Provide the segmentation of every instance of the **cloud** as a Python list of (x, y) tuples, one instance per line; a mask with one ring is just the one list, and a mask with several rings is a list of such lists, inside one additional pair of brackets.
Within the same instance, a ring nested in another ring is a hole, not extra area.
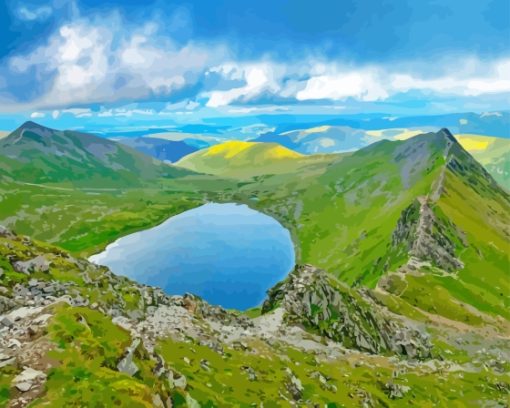
[(45, 114), (40, 112), (35, 112), (31, 113), (30, 117), (33, 118), (41, 118), (45, 117)]
[(121, 117), (144, 116), (151, 116), (156, 114), (156, 111), (152, 109), (144, 109), (138, 108), (120, 107), (122, 108), (110, 109), (104, 109), (100, 111), (97, 115), (99, 117)]
[(229, 114), (230, 113), (251, 113), (258, 112), (262, 113), (269, 112), (285, 112), (289, 111), (289, 108), (285, 106), (280, 106), (276, 105), (274, 106), (259, 106), (243, 107), (239, 107), (228, 109)]
[(278, 66), (269, 63), (249, 64), (244, 65), (240, 64), (231, 63), (211, 68), (210, 73), (218, 73), (227, 79), (236, 80), (241, 80), (245, 83), (241, 86), (225, 90), (212, 91), (208, 94), (209, 99), (205, 106), (214, 108), (229, 105), (233, 102), (239, 102), (237, 101), (247, 102), (264, 92), (276, 93), (280, 88), (277, 79)]
[[(190, 39), (174, 38), (181, 29), (164, 33), (160, 22), (152, 21), (137, 25), (126, 20), (117, 12), (99, 15), (75, 16), (60, 26), (38, 46), (26, 52), (12, 55), (0, 64), (0, 111), (47, 111), (55, 119), (64, 114), (72, 114), (77, 117), (90, 117), (94, 113), (82, 107), (102, 105), (97, 117), (122, 117), (159, 115), (188, 115), (203, 108), (228, 113), (250, 114), (260, 112), (275, 112), (283, 110), (282, 105), (315, 104), (325, 101), (325, 105), (347, 105), (351, 100), (366, 103), (394, 100), (403, 95), (419, 97), (429, 100), (438, 100), (445, 97), (462, 98), (475, 98), (488, 95), (503, 95), (510, 92), (510, 59), (488, 60), (456, 56), (455, 64), (437, 62), (431, 71), (430, 61), (369, 65), (359, 64), (315, 55), (297, 60), (277, 61), (268, 57), (262, 57), (257, 60), (242, 60), (224, 43), (199, 43)], [(50, 6), (29, 9), (26, 5), (24, 14), (26, 19), (51, 13)], [(137, 103), (158, 101), (166, 106), (155, 109), (142, 109)], [(190, 24), (184, 12), (174, 18), (181, 25)]]
[(20, 20), (27, 21), (43, 21), (50, 17), (53, 12), (52, 8), (48, 6), (34, 7), (24, 6), (20, 6), (15, 12), (17, 16)]
[[(9, 60), (10, 75), (29, 75), (32, 80), (44, 81), (43, 92), (30, 102), (30, 106), (43, 108), (62, 107), (79, 104), (115, 102), (121, 100), (146, 100), (151, 98), (168, 97), (187, 86), (191, 86), (197, 83), (208, 68), (219, 62), (224, 52), (220, 46), (207, 47), (190, 42), (183, 44), (177, 44), (170, 38), (158, 35), (158, 29), (153, 23), (134, 30), (126, 28), (118, 17), (113, 16), (102, 20), (81, 19), (62, 26), (49, 38), (45, 44), (24, 55), (16, 55)], [(23, 89), (14, 89), (14, 96)]]
[(363, 101), (374, 101), (387, 99), (389, 95), (383, 84), (373, 73), (360, 71), (361, 72), (348, 72), (329, 75), (323, 75), (315, 76), (307, 80), (304, 88), (296, 93), (295, 98), (300, 101), (324, 99), (335, 100), (344, 100), (350, 97)]
[(417, 75), (401, 74), (394, 74), (391, 78), (391, 89), (395, 92), (407, 92), (411, 90), (421, 90), (434, 92), (438, 94), (444, 94), (464, 96), (477, 96), (486, 94), (503, 93), (510, 92), (510, 59), (498, 61), (491, 65), (486, 65), (483, 73), (479, 72), (471, 75), (447, 75), (438, 77), (431, 79), (424, 79)]

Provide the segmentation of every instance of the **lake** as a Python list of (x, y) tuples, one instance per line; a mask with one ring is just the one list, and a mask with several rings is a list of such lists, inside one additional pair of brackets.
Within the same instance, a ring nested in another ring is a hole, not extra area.
[(294, 248), (288, 231), (273, 218), (251, 209), (247, 205), (209, 203), (170, 218), (158, 226), (123, 237), (106, 247), (104, 251), (89, 258), (92, 262), (109, 267), (114, 273), (126, 276), (140, 283), (160, 287), (168, 294), (193, 293), (216, 305), (242, 310), (259, 305), (264, 300), (267, 290), (283, 278), (293, 269), (295, 262)]

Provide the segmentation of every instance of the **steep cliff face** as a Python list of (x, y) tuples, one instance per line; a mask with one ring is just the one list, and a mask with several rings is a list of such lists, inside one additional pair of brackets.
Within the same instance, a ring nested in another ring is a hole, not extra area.
[[(463, 263), (457, 256), (457, 252), (463, 247), (468, 245), (464, 234), (454, 223), (443, 216), (438, 215), (439, 211), (427, 197), (418, 197), (412, 204), (403, 211), (392, 234), (391, 249), (389, 253), (390, 262), (395, 259), (410, 258), (413, 262), (424, 262), (449, 272), (453, 272), (464, 267)], [(407, 262), (402, 268), (406, 268), (410, 264)]]
[(408, 356), (412, 358), (425, 358), (430, 356), (430, 345), (427, 335), (416, 328), (406, 325), (378, 308), (366, 293), (349, 288), (325, 272), (310, 265), (298, 266), (288, 278), (269, 292), (268, 297), (263, 306), (263, 312), (267, 312), (275, 308), (280, 307), (284, 309), (286, 314), (286, 320), (288, 324), (300, 324), (334, 340), (341, 342), (344, 346), (373, 353), (394, 353)]

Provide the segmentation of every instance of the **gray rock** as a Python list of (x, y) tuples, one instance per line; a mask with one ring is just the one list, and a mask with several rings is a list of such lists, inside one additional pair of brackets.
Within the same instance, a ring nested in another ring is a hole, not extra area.
[(266, 313), (280, 305), (285, 311), (285, 321), (289, 324), (295, 324), (313, 327), (323, 335), (341, 343), (345, 346), (374, 354), (389, 351), (415, 358), (425, 358), (429, 356), (431, 347), (427, 336), (416, 329), (386, 315), (379, 308), (375, 306), (370, 296), (364, 291), (348, 287), (324, 271), (309, 265), (299, 266), (282, 282), (269, 291), (267, 300), (263, 303), (262, 312)]
[(29, 275), (30, 274), (36, 272), (48, 272), (50, 264), (48, 260), (44, 256), (40, 255), (32, 259), (25, 261), (18, 261), (13, 263), (13, 267), (15, 271)]
[(14, 322), (10, 317), (6, 316), (2, 316), (4, 317), (0, 317), (0, 323), (5, 326), (8, 327), (12, 327), (14, 324)]
[(118, 371), (125, 373), (131, 376), (135, 375), (139, 371), (138, 367), (133, 361), (134, 352), (140, 343), (140, 339), (135, 339), (131, 345), (131, 346), (127, 348), (125, 355), (118, 364), (117, 367)]
[(384, 387), (387, 394), (390, 399), (396, 399), (403, 398), (411, 389), (410, 387), (403, 385), (396, 384), (392, 382), (388, 382), (390, 383), (386, 383)]
[(299, 401), (302, 397), (302, 396), (304, 389), (300, 379), (294, 375), (294, 374), (288, 367), (286, 370), (288, 377), (287, 381), (286, 382), (286, 387), (288, 391), (291, 395), (292, 397), (295, 401)]
[(16, 235), (10, 230), (4, 226), (0, 225), (0, 237), (9, 238), (7, 239), (12, 239), (16, 238)]
[(27, 366), (23, 371), (14, 378), (12, 382), (13, 386), (17, 388), (21, 392), (26, 392), (30, 390), (34, 385), (43, 381), (46, 379), (46, 374), (41, 371), (35, 370)]
[(176, 378), (173, 379), (173, 383), (176, 388), (185, 389), (186, 389), (187, 385), (187, 380), (185, 376), (184, 375), (180, 375), (180, 377)]

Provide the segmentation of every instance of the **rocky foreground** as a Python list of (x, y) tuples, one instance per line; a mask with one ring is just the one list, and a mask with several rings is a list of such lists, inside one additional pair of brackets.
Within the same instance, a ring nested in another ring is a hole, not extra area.
[(350, 289), (325, 272), (310, 265), (299, 266), (282, 282), (270, 290), (262, 308), (244, 314), (213, 306), (192, 295), (168, 296), (159, 289), (138, 284), (53, 247), (0, 228), (0, 404), (11, 407), (46, 406), (212, 407), (239, 406), (275, 407), (282, 406), (362, 406), (369, 407), (416, 404), (430, 406), (447, 406), (456, 399), (466, 406), (507, 406), (510, 388), (508, 335), (499, 326), (492, 329), (442, 326), (431, 320), (414, 319), (392, 312), (379, 301), (375, 291)]

